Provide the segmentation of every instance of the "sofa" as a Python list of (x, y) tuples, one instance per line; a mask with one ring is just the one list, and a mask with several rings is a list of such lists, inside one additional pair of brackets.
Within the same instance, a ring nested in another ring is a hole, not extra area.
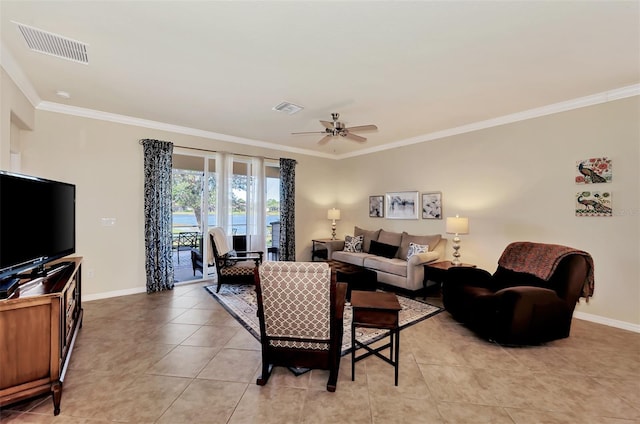
[(444, 260), (447, 240), (438, 235), (411, 235), (406, 232), (391, 232), (383, 229), (373, 230), (363, 229), (355, 226), (353, 236), (346, 236), (344, 240), (337, 240), (326, 243), (327, 249), (327, 259), (343, 262), (363, 267), (376, 272), (378, 282), (388, 285), (413, 293), (423, 289), (424, 285), (424, 265), (430, 263)]

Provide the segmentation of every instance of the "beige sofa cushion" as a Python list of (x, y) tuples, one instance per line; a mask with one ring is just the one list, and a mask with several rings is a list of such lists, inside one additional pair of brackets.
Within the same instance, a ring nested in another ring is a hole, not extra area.
[(405, 277), (407, 276), (407, 261), (401, 260), (397, 258), (391, 258), (391, 259), (378, 256), (371, 256), (364, 259), (364, 267), (371, 269)]
[[(377, 240), (378, 242), (394, 246), (400, 246), (402, 237), (402, 233), (390, 232), (383, 230), (381, 230)], [(404, 258), (406, 260), (406, 254)], [(408, 243), (407, 246), (408, 249)]]
[(356, 226), (354, 229), (354, 236), (363, 235), (364, 239), (363, 240), (363, 252), (369, 252), (371, 240), (378, 240), (379, 235), (382, 229), (374, 230), (367, 230), (360, 228)]
[(429, 251), (433, 251), (436, 246), (440, 241), (442, 237), (440, 234), (419, 236), (415, 235), (411, 235), (405, 232), (403, 232), (397, 255), (396, 256), (397, 258), (406, 260), (409, 249), (409, 243), (413, 242), (413, 243), (421, 245), (429, 245)]
[(357, 252), (335, 251), (332, 255), (333, 260), (339, 261), (359, 266), (364, 266), (364, 262), (365, 258), (373, 256), (369, 254), (362, 252)]

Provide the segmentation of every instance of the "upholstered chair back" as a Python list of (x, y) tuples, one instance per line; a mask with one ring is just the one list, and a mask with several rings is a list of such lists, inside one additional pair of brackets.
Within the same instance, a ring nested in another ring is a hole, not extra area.
[(329, 348), (331, 313), (331, 272), (329, 267), (326, 263), (298, 262), (265, 262), (259, 267), (261, 297), (264, 314), (265, 331), (272, 346), (327, 350)]

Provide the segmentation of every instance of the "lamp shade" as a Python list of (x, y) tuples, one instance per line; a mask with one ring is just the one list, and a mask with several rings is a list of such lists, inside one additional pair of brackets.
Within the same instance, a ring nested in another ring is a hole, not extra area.
[(457, 217), (447, 217), (446, 222), (446, 233), (455, 234), (467, 234), (469, 227), (468, 222), (468, 218), (456, 216)]
[(339, 220), (340, 218), (340, 210), (335, 208), (331, 208), (333, 209), (329, 209), (327, 213), (327, 219), (334, 220)]

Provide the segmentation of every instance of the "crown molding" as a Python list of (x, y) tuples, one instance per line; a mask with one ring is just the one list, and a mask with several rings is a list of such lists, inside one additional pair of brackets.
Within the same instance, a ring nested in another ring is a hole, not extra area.
[(31, 103), (36, 109), (129, 125), (194, 136), (215, 140), (329, 159), (340, 160), (431, 141), (453, 136), (567, 111), (640, 95), (640, 83), (528, 110), (414, 137), (383, 145), (338, 155), (293, 147), (257, 140), (239, 137), (133, 117), (41, 100), (36, 91), (5, 45), (0, 43), (0, 64)]
[(41, 100), (35, 89), (31, 83), (6, 46), (0, 40), (0, 64), (24, 95), (35, 108), (41, 101)]
[(335, 159), (335, 155), (298, 148), (280, 145), (263, 141), (239, 137), (208, 131), (150, 120), (143, 119), (85, 108), (66, 105), (54, 102), (42, 101), (36, 108), (40, 110), (105, 121), (146, 128), (199, 137), (213, 140), (222, 141), (256, 147), (326, 158)]
[(387, 144), (346, 154), (338, 155), (336, 159), (344, 159), (388, 150), (392, 149), (435, 140), (457, 135), (517, 122), (577, 109), (626, 98), (640, 95), (640, 84), (635, 84), (616, 89), (557, 103), (545, 106), (490, 119), (410, 138)]

